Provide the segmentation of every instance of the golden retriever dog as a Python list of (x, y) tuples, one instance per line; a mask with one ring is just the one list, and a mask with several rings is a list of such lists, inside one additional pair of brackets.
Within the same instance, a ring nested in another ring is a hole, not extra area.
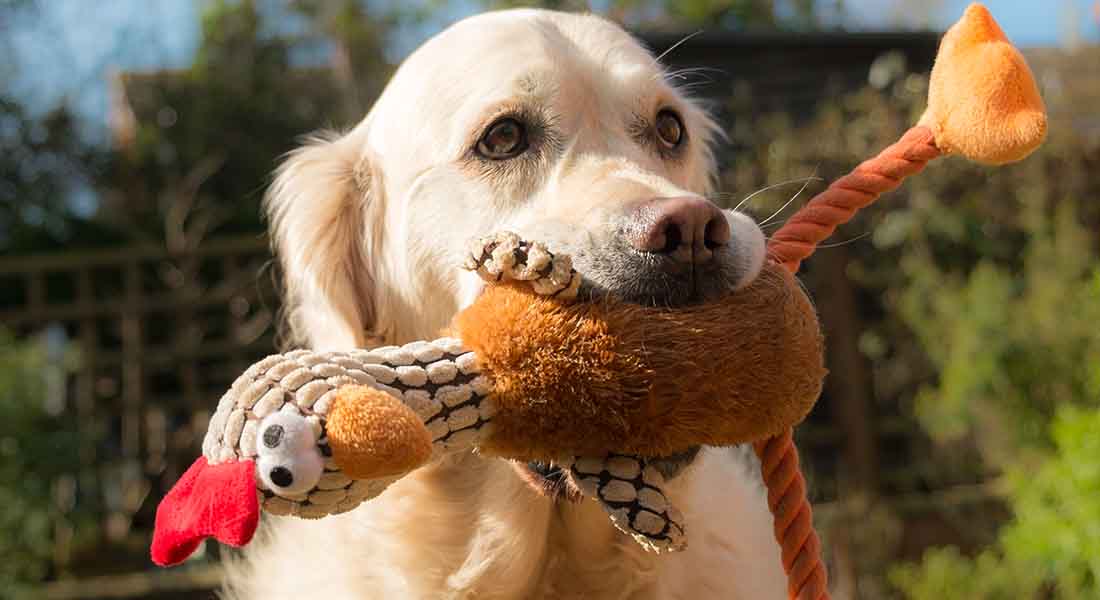
[[(764, 260), (764, 236), (749, 216), (719, 209), (707, 200), (716, 171), (710, 145), (720, 130), (699, 105), (677, 90), (652, 54), (618, 26), (598, 17), (536, 10), (510, 10), (467, 18), (429, 40), (405, 61), (367, 116), (349, 132), (317, 138), (289, 156), (267, 198), (274, 243), (286, 277), (290, 326), (300, 343), (319, 349), (342, 349), (434, 338), (479, 290), (476, 280), (458, 268), (470, 238), (507, 229), (571, 255), (586, 281), (583, 295), (609, 294), (652, 305), (682, 305), (753, 280)], [(315, 521), (267, 517), (250, 549), (229, 564), (225, 595), (246, 599), (473, 598), (496, 599), (784, 598), (786, 583), (769, 511), (751, 450), (706, 448), (679, 458), (681, 468), (667, 490), (687, 522), (689, 547), (678, 554), (653, 555), (615, 528), (597, 502), (572, 500), (554, 467), (467, 454), (418, 469), (354, 512)]]

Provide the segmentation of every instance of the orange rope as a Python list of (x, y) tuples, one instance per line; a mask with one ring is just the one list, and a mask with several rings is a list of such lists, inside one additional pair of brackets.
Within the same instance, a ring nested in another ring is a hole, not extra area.
[(896, 189), (906, 177), (920, 172), (928, 162), (942, 154), (935, 144), (932, 131), (925, 126), (916, 126), (907, 131), (899, 141), (882, 151), (879, 155), (864, 162), (847, 175), (835, 181), (794, 214), (770, 239), (768, 248), (771, 258), (794, 272), (798, 270), (800, 262), (814, 252), (816, 245), (831, 235), (838, 226), (850, 220), (858, 210), (872, 203), (882, 194)]
[[(920, 172), (929, 161), (941, 155), (929, 128), (918, 126), (912, 128), (897, 142), (858, 166), (849, 174), (835, 181), (798, 211), (771, 237), (768, 246), (769, 258), (796, 273), (802, 260), (811, 255), (819, 243), (830, 236), (838, 226), (850, 220), (858, 210), (872, 203), (882, 194), (896, 189), (906, 177)], [(797, 449), (790, 429), (782, 434), (754, 444), (755, 451), (760, 460), (762, 477), (768, 492), (768, 503), (774, 519), (774, 534), (781, 548), (782, 562), (788, 577), (788, 597), (793, 600), (829, 600), (827, 574), (820, 556), (820, 541), (813, 526), (811, 506), (806, 495), (806, 484), (800, 469)]]
[(798, 454), (792, 436), (792, 430), (788, 430), (782, 434), (757, 443), (753, 446), (761, 462), (761, 471), (768, 490), (768, 503), (774, 518), (774, 533), (781, 547), (782, 563), (788, 576), (788, 594), (790, 598), (800, 600), (825, 600), (829, 598), (827, 587), (827, 575), (820, 557), (820, 542), (812, 523), (812, 508), (806, 496), (806, 485), (799, 466)]

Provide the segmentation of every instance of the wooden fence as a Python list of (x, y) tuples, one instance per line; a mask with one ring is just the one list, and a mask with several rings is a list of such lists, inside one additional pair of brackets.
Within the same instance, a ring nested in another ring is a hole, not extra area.
[[(76, 417), (78, 439), (83, 440), (72, 476), (54, 485), (58, 514), (55, 558), (59, 573), (112, 572), (147, 568), (146, 550), (157, 501), (196, 457), (211, 409), (239, 372), (274, 348), (274, 323), (277, 306), (266, 238), (256, 236), (209, 241), (194, 249), (172, 252), (159, 246), (136, 246), (103, 251), (62, 253), (0, 259), (0, 324), (22, 336), (48, 331), (47, 339), (74, 352), (73, 367), (49, 404)], [(94, 556), (77, 556), (64, 513), (81, 501), (102, 508), (102, 543)], [(72, 585), (79, 595), (90, 590)]]

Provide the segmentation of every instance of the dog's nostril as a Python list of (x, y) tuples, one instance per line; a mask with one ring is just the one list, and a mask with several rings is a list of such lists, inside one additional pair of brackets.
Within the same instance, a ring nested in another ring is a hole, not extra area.
[(671, 254), (683, 244), (683, 236), (681, 230), (680, 225), (675, 223), (669, 223), (665, 228), (664, 234), (665, 238), (665, 242), (663, 247), (659, 251), (665, 254)]
[(708, 249), (712, 250), (729, 243), (731, 236), (729, 224), (725, 217), (721, 215), (707, 222), (704, 232), (704, 246)]

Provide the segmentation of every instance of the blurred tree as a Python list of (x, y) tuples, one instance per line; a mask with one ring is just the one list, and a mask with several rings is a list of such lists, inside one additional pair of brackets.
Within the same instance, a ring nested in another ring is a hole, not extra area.
[[(89, 146), (80, 137), (72, 116), (62, 108), (42, 116), (0, 89), (0, 254), (33, 253), (48, 250), (78, 250), (105, 240), (120, 246), (140, 239), (164, 244), (174, 250), (191, 250), (215, 233), (263, 232), (258, 201), (279, 155), (295, 145), (297, 137), (321, 127), (336, 127), (357, 121), (390, 73), (383, 51), (387, 21), (373, 22), (364, 2), (317, 3), (318, 7), (246, 1), (209, 1), (202, 23), (202, 42), (191, 66), (180, 70), (122, 74), (116, 82), (114, 146)], [(45, 364), (39, 346), (12, 342), (5, 333), (0, 338), (0, 497), (6, 509), (0, 523), (0, 599), (26, 589), (42, 595), (35, 582), (139, 570), (148, 566), (143, 524), (121, 503), (141, 502), (147, 490), (119, 499), (139, 486), (123, 487), (142, 477), (143, 465), (117, 462), (120, 422), (110, 407), (114, 373), (104, 367), (86, 374), (103, 414), (82, 427), (100, 427), (109, 434), (91, 441), (76, 435), (71, 419), (79, 410), (60, 402), (65, 412), (42, 414), (42, 398), (33, 395)], [(178, 297), (193, 298), (207, 290), (239, 285), (220, 265), (211, 273), (197, 271), (205, 264), (184, 253), (140, 274), (145, 291), (168, 289)], [(193, 347), (206, 342), (205, 327), (225, 336), (222, 320), (183, 311), (158, 318), (177, 345)], [(0, 309), (18, 314), (33, 297), (21, 276), (5, 275), (0, 291)], [(117, 302), (120, 282), (110, 268), (89, 271), (95, 303)], [(70, 303), (68, 277), (51, 278), (42, 276), (44, 299), (54, 307)], [(104, 345), (124, 334), (112, 318), (79, 325)], [(3, 49), (6, 10), (35, 11), (40, 2), (0, 5), (0, 55)], [(142, 416), (150, 419), (179, 408), (151, 400)], [(259, 276), (236, 260), (240, 281)], [(248, 307), (232, 303), (228, 309), (237, 320)]]
[[(123, 74), (118, 83), (119, 102), (115, 121), (116, 153), (103, 180), (105, 217), (143, 238), (166, 241), (174, 250), (194, 247), (215, 230), (221, 233), (262, 232), (260, 198), (280, 155), (294, 147), (298, 137), (322, 127), (344, 127), (360, 119), (388, 76), (391, 68), (384, 55), (386, 20), (369, 17), (364, 3), (348, 0), (324, 3), (304, 0), (289, 5), (292, 13), (270, 14), (251, 0), (236, 2), (217, 0), (209, 4), (202, 18), (202, 40), (193, 64), (187, 70)], [(304, 33), (286, 33), (273, 26), (296, 17), (305, 19)], [(329, 65), (309, 53), (320, 45)], [(296, 55), (304, 55), (307, 60), (296, 62)]]
[(341, 88), (340, 100), (343, 104), (337, 116), (346, 124), (353, 124), (365, 114), (388, 80), (393, 67), (386, 58), (385, 50), (392, 30), (407, 21), (423, 19), (426, 15), (410, 10), (402, 11), (398, 9), (388, 12), (370, 11), (362, 0), (297, 0), (292, 6), (297, 12), (305, 16), (312, 25), (313, 36), (321, 35), (332, 44), (329, 65)]
[(91, 209), (75, 203), (91, 201), (89, 183), (102, 162), (103, 152), (84, 142), (76, 132), (71, 114), (64, 108), (58, 108), (41, 117), (31, 117), (20, 103), (0, 93), (0, 254), (11, 254), (58, 250), (77, 239), (86, 245), (117, 243), (124, 236), (90, 218)]
[(1100, 404), (1095, 367), (1100, 356), (1100, 290), (1097, 286), (1095, 239), (1079, 223), (1079, 214), (1072, 202), (1059, 202), (1053, 216), (1045, 215), (1046, 203), (1025, 204), (1020, 224), (1027, 239), (1013, 265), (997, 264), (995, 257), (983, 256), (969, 272), (947, 269), (932, 258), (930, 246), (917, 240), (902, 265), (911, 282), (900, 299), (899, 309), (919, 337), (939, 372), (938, 383), (924, 387), (916, 398), (915, 411), (927, 430), (944, 444), (972, 438), (986, 464), (998, 470), (1019, 464), (1031, 452), (1046, 450), (1050, 444), (1048, 424), (1060, 406)]
[(1037, 160), (1021, 169), (1033, 175), (1033, 186), (1019, 191), (1017, 229), (1003, 234), (1025, 237), (1014, 257), (985, 250), (967, 272), (945, 265), (946, 247), (963, 243), (972, 233), (962, 228), (970, 219), (957, 219), (949, 241), (922, 233), (901, 265), (911, 283), (898, 299), (902, 317), (913, 328), (939, 373), (937, 381), (922, 388), (913, 407), (923, 426), (945, 448), (971, 447), (981, 459), (976, 465), (998, 479), (1013, 517), (990, 548), (970, 559), (952, 547), (927, 552), (919, 566), (897, 568), (892, 579), (908, 596), (918, 600), (943, 597), (943, 590), (973, 598), (1090, 598), (1100, 594), (1100, 573), (1098, 540), (1100, 472), (1098, 438), (1100, 391), (1100, 274), (1095, 231), (1080, 225), (1089, 213), (1072, 199), (1049, 189), (1074, 177), (1073, 166), (1088, 153), (1067, 151), (1065, 140), (1056, 138)]
[[(953, 515), (961, 546), (929, 551), (920, 564), (896, 569), (893, 583), (911, 598), (1083, 598), (1097, 595), (1096, 492), (1095, 410), (1100, 404), (1100, 277), (1100, 208), (1088, 200), (1100, 193), (1097, 180), (1087, 174), (1100, 167), (1096, 138), (1072, 124), (1081, 118), (1071, 95), (1053, 101), (1051, 133), (1046, 145), (1024, 163), (992, 171), (960, 161), (944, 161), (932, 175), (907, 183), (908, 204), (872, 213), (876, 255), (859, 259), (849, 269), (862, 285), (872, 289), (882, 285), (886, 319), (869, 329), (867, 348), (878, 348), (879, 368), (894, 380), (882, 383), (896, 390), (900, 380), (909, 379), (906, 409), (930, 436), (927, 458), (913, 463), (914, 483), (936, 488), (935, 481), (981, 482), (1004, 502), (1012, 521), (1000, 528), (997, 510), (967, 513), (945, 503), (945, 515)], [(902, 346), (908, 338), (924, 357)]]
[[(12, 64), (0, 65), (0, 254), (56, 250), (75, 239), (81, 239), (90, 245), (117, 242), (122, 236), (90, 218), (91, 181), (102, 166), (104, 153), (80, 137), (74, 125), (74, 117), (63, 105), (43, 114), (32, 114), (20, 100), (12, 95), (5, 83), (15, 75)], [(0, 53), (7, 53), (9, 38), (5, 24), (15, 20), (16, 16), (35, 10), (34, 0), (7, 0), (0, 3)]]
[(261, 15), (252, 1), (231, 4), (220, 0), (209, 5), (202, 20), (202, 41), (192, 67), (182, 72), (165, 71), (141, 74), (122, 74), (117, 85), (124, 119), (116, 119), (117, 152), (104, 179), (104, 215), (139, 236), (154, 240), (166, 238), (171, 246), (181, 249), (199, 243), (211, 230), (259, 231), (259, 194), (278, 154), (291, 148), (294, 137), (310, 129), (311, 106), (303, 106), (289, 83), (289, 47), (285, 39), (261, 35)]

